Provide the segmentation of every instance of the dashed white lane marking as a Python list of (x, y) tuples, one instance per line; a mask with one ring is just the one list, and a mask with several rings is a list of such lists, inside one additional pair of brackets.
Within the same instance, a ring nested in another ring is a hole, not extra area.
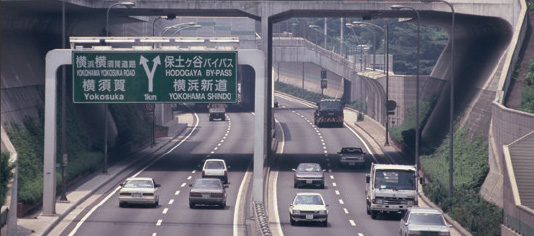
[(180, 194), (180, 191), (177, 191), (173, 194), (176, 196)]
[(327, 153), (329, 152), (326, 150), (324, 150), (325, 155)]
[(215, 147), (214, 150), (217, 150), (218, 148), (219, 147)]
[(156, 226), (161, 226), (162, 222), (162, 219), (159, 219), (156, 224)]
[(189, 180), (193, 177), (191, 176), (189, 176), (188, 175), (187, 180)]
[[(322, 142), (322, 145), (325, 146), (325, 144), (326, 143)], [(325, 149), (326, 149), (326, 148), (325, 147)]]
[(168, 208), (164, 208), (162, 212), (162, 214), (167, 214), (167, 213), (169, 209)]
[(345, 213), (345, 214), (349, 214), (348, 210), (345, 208), (343, 208), (343, 209)]
[(352, 226), (356, 226), (356, 222), (355, 224), (354, 220), (349, 220), (349, 221)]
[(212, 151), (209, 153), (213, 154), (216, 152)]
[(358, 233), (358, 236), (364, 236), (364, 234), (360, 233)]
[(174, 203), (174, 199), (170, 199), (168, 203), (170, 205), (172, 205)]
[(330, 161), (329, 158), (326, 158), (326, 161)]
[(341, 199), (338, 200), (341, 205), (344, 205), (344, 201)]
[(157, 236), (157, 233), (153, 233), (152, 236)]
[[(196, 173), (196, 170), (194, 170), (191, 172), (192, 174)], [(199, 166), (200, 166), (200, 165), (199, 164)]]
[(182, 183), (181, 186), (181, 187), (185, 187), (186, 185), (186, 183)]
[(340, 192), (337, 190), (335, 190), (335, 194), (338, 195), (340, 195)]
[(221, 143), (220, 143), (216, 146), (221, 146), (223, 144)]
[(328, 172), (331, 173), (332, 173), (332, 169), (328, 169)]
[(334, 181), (332, 184), (335, 188), (337, 185)]
[(333, 181), (334, 177), (333, 175), (332, 175), (330, 175), (330, 179), (332, 179)]

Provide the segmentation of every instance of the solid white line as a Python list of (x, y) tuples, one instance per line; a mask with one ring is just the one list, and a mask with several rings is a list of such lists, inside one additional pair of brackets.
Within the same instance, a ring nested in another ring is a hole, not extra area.
[(170, 199), (168, 203), (170, 205), (172, 205), (174, 203), (174, 199)]
[(356, 224), (354, 220), (349, 220), (349, 221), (352, 226), (356, 226)]
[[(278, 231), (278, 236), (284, 236), (281, 226), (278, 208), (277, 197), (277, 187), (278, 175), (278, 171), (274, 171), (273, 174), (273, 181), (274, 185), (272, 189), (273, 189), (273, 203), (271, 207), (274, 207), (274, 212), (275, 222), (276, 226), (275, 226), (277, 233)], [(284, 151), (285, 145), (285, 134), (282, 127), (279, 122), (275, 119), (275, 120), (280, 127), (282, 140), (281, 139), (280, 153), (281, 155)]]
[(344, 201), (341, 199), (338, 200), (341, 205), (344, 205)]
[(363, 143), (363, 144), (365, 147), (368, 153), (372, 155), (372, 156), (376, 163), (377, 162), (378, 162), (374, 154), (371, 150), (367, 144), (363, 139), (363, 138), (359, 136), (357, 132), (350, 127), (349, 125), (344, 125)]
[(335, 190), (335, 194), (337, 195), (341, 195), (340, 194), (339, 190)]
[(345, 208), (343, 208), (343, 209), (345, 213), (345, 214), (349, 214), (348, 210)]
[(174, 194), (175, 196), (179, 195), (180, 191), (176, 191)]
[(168, 208), (164, 208), (162, 212), (162, 214), (167, 214), (167, 213), (169, 209)]
[(156, 226), (160, 226), (162, 223), (162, 219), (159, 219), (156, 224)]
[(244, 176), (239, 188), (235, 205), (234, 210), (233, 230), (233, 234), (234, 236), (238, 236), (239, 234), (238, 230), (239, 220), (239, 208), (241, 200), (241, 195), (244, 194), (243, 191), (244, 186), (247, 178), (250, 173), (250, 171), (246, 171)]

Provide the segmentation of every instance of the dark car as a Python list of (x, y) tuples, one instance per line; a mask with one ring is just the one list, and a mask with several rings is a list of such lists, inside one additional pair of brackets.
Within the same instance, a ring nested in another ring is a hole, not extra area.
[(190, 185), (189, 202), (190, 208), (193, 208), (197, 205), (217, 205), (221, 208), (226, 208), (226, 200), (227, 196), (225, 188), (229, 185), (223, 185), (220, 179), (212, 178), (201, 178), (195, 180), (193, 184)]
[(302, 185), (311, 185), (319, 187), (323, 189), (325, 184), (324, 177), (324, 171), (318, 163), (300, 163), (296, 169), (293, 169), (294, 173), (294, 187), (297, 188)]
[(361, 148), (357, 147), (343, 147), (339, 153), (338, 151), (339, 157), (339, 165), (342, 166), (354, 166), (363, 167), (365, 164), (365, 154), (366, 154)]

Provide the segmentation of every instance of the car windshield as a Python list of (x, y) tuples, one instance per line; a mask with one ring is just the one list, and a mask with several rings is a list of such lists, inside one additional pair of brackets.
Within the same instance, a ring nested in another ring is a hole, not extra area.
[(207, 162), (206, 163), (205, 168), (208, 169), (224, 169), (224, 165), (222, 161), (209, 161)]
[(294, 200), (294, 205), (322, 205), (324, 204), (322, 198), (318, 195), (297, 195)]
[(415, 179), (415, 171), (391, 170), (377, 170), (375, 176), (375, 188), (383, 189), (404, 190), (415, 190), (416, 186)]
[(363, 153), (362, 149), (360, 148), (342, 148), (341, 153), (350, 153), (359, 154)]
[(304, 163), (303, 164), (299, 164), (298, 168), (297, 166), (297, 171), (313, 172), (317, 172), (321, 171), (321, 169), (320, 165), (316, 164), (312, 164)]
[(429, 213), (411, 213), (409, 217), (409, 221), (408, 219), (409, 224), (422, 225), (434, 225), (445, 226), (445, 223), (441, 214)]
[(125, 183), (124, 187), (129, 188), (152, 188), (154, 187), (153, 182), (154, 181), (148, 180), (130, 180)]
[(221, 182), (215, 179), (202, 179), (194, 182), (193, 187), (193, 188), (202, 189), (221, 189), (222, 187)]

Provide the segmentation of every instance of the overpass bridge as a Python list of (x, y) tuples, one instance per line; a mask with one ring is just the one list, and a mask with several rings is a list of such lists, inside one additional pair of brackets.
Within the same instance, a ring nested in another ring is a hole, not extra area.
[[(487, 136), (490, 141), (490, 165), (492, 169), (488, 177), (489, 185), (510, 185), (511, 181), (508, 172), (504, 173), (505, 165), (502, 155), (503, 146), (534, 130), (534, 117), (503, 106), (514, 66), (526, 29), (525, 14), (526, 8), (524, 0), (488, 0), (466, 1), (450, 1), (455, 7), (457, 20), (454, 53), (448, 44), (427, 80), (440, 84), (443, 88), (436, 106), (421, 136), (426, 139), (445, 136), (448, 128), (442, 117), (447, 117), (449, 104), (447, 81), (454, 77), (458, 92), (455, 98), (456, 114), (464, 114), (461, 122)], [(273, 24), (294, 17), (349, 17), (384, 18), (415, 17), (411, 11), (394, 11), (389, 7), (396, 2), (352, 1), (205, 1), (139, 1), (134, 9), (113, 9), (113, 23), (131, 22), (131, 16), (135, 16), (135, 21), (143, 22), (154, 16), (173, 14), (180, 16), (246, 17), (260, 22), (261, 48), (265, 53), (266, 68), (273, 67)], [(23, 44), (29, 66), (44, 68), (44, 62), (34, 58), (44, 58), (43, 53), (60, 45), (53, 40), (40, 40), (33, 36), (60, 35), (61, 2), (49, 2), (44, 6), (38, 2), (19, 0), (3, 0), (2, 25), (2, 40), (11, 44)], [(23, 113), (35, 113), (35, 108), (43, 104), (43, 97), (28, 95), (13, 97), (22, 94), (38, 94), (42, 92), (44, 73), (40, 71), (25, 71), (13, 63), (2, 59), (2, 67), (15, 70), (2, 70), (2, 125), (6, 122), (4, 114), (13, 119), (21, 119)], [(110, 5), (110, 1), (67, 1), (68, 20), (67, 35), (92, 36), (101, 33), (105, 24), (105, 11)], [(513, 196), (502, 197), (502, 189), (486, 186), (482, 191), (489, 199), (505, 207), (505, 219), (515, 222), (523, 222), (524, 214), (532, 216), (532, 212), (521, 208)], [(419, 10), (422, 22), (441, 25), (450, 32), (450, 12), (445, 4), (425, 4), (417, 2), (401, 2)], [(339, 63), (320, 55), (341, 78), (348, 79), (364, 75), (356, 75), (347, 68), (340, 69)], [(411, 85), (413, 78), (407, 77), (404, 84), (399, 86), (407, 103), (415, 101), (407, 94), (416, 94)], [(263, 86), (268, 96), (272, 96), (271, 80), (272, 72), (268, 69)], [(380, 75), (374, 75), (377, 94), (373, 96), (380, 101)], [(263, 128), (262, 135), (268, 144), (269, 137), (265, 131), (273, 127), (268, 121)], [(451, 75), (450, 52), (455, 54), (455, 75)], [(272, 115), (265, 102), (261, 107), (268, 116)], [(377, 103), (376, 116), (380, 121), (381, 105)], [(2, 54), (13, 50), (4, 50), (8, 45), (2, 44)], [(423, 85), (422, 94), (431, 94), (436, 91), (426, 91)], [(14, 40), (15, 35), (23, 40)], [(81, 27), (91, 28), (85, 31)], [(292, 50), (288, 47), (282, 50)], [(263, 156), (266, 150), (263, 146)]]

